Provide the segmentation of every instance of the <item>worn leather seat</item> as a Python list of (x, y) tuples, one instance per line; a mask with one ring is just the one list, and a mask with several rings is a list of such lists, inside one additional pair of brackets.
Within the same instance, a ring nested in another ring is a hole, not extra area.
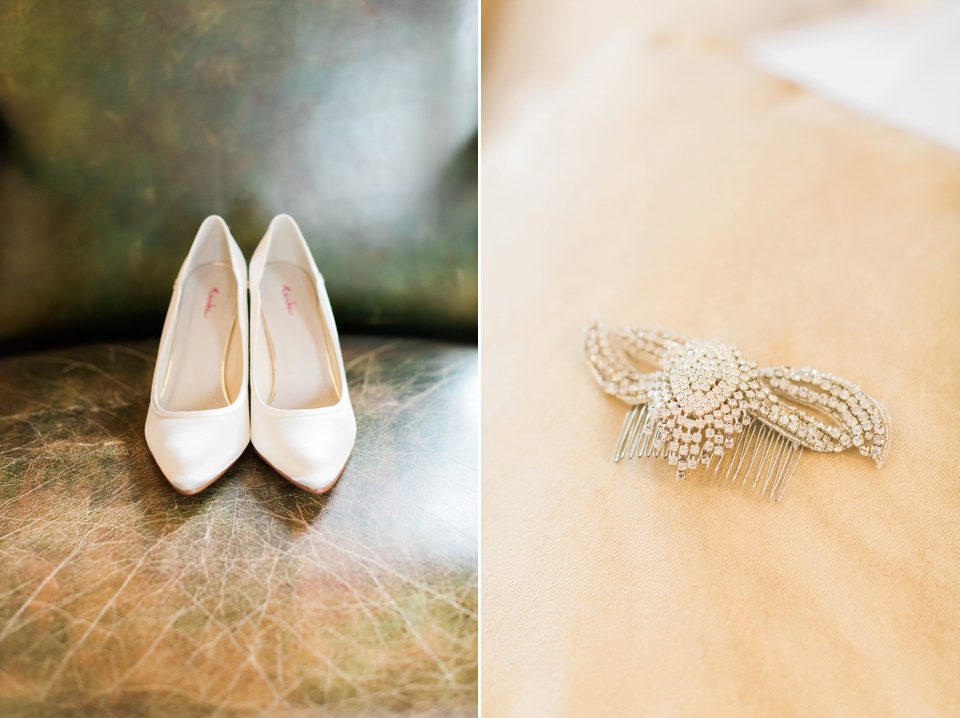
[(270, 715), (268, 708), (320, 708), (345, 711), (373, 705), (388, 709), (441, 707), (455, 714), (475, 711), (477, 591), (477, 357), (475, 348), (422, 340), (352, 337), (344, 339), (344, 358), (360, 431), (353, 457), (333, 492), (317, 497), (295, 487), (271, 469), (251, 449), (212, 487), (191, 498), (174, 493), (149, 455), (142, 432), (157, 340), (90, 345), (0, 359), (0, 554), (2, 689), (5, 715), (36, 714), (39, 708), (80, 708), (124, 715), (193, 715), (223, 706), (229, 715)]

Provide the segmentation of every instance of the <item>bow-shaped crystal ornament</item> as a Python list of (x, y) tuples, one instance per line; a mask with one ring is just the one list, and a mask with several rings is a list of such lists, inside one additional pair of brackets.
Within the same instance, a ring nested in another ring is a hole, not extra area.
[(660, 458), (677, 467), (677, 479), (684, 479), (687, 471), (702, 465), (746, 486), (752, 475), (751, 487), (777, 501), (782, 498), (804, 449), (822, 452), (839, 452), (853, 448), (882, 466), (890, 448), (890, 420), (883, 406), (850, 381), (813, 369), (785, 366), (762, 368), (744, 357), (738, 348), (718, 341), (689, 340), (654, 326), (613, 330), (597, 319), (587, 327), (584, 347), (588, 364), (603, 391), (629, 405), (613, 460), (643, 456)]

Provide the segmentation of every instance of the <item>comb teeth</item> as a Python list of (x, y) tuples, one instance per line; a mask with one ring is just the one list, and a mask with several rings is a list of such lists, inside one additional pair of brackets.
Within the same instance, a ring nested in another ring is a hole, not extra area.
[(666, 453), (664, 444), (657, 441), (661, 433), (660, 429), (655, 429), (648, 421), (648, 404), (633, 406), (626, 414), (614, 458), (615, 463), (624, 458), (632, 459), (638, 456), (642, 456), (659, 458)]
[[(713, 455), (703, 468), (721, 479), (760, 492), (761, 496), (779, 502), (782, 498), (797, 467), (803, 448), (799, 443), (782, 434), (761, 420), (751, 422), (738, 437), (733, 448), (720, 455), (715, 464)], [(626, 413), (614, 455), (615, 462), (640, 456), (659, 458), (666, 455), (666, 441), (659, 441), (662, 430), (649, 422), (648, 404), (632, 406)]]

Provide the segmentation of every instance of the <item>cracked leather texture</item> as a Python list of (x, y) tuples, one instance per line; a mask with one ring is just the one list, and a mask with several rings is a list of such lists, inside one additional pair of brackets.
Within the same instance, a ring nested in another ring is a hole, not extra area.
[(146, 449), (143, 426), (157, 344), (155, 340), (92, 345), (0, 359), (0, 704), (4, 716), (161, 716), (472, 715), (476, 713), (477, 643), (477, 349), (435, 342), (345, 337), (341, 344), (359, 431), (353, 456), (335, 489), (320, 497), (303, 492), (274, 472), (250, 448), (224, 476), (196, 497), (182, 497), (168, 485)]
[(80, 344), (93, 332), (102, 339), (139, 335), (164, 316), (172, 281), (202, 220), (211, 213), (223, 215), (248, 258), (274, 215), (285, 211), (297, 219), (324, 275), (342, 330), (475, 340), (477, 321), (477, 0), (260, 0), (235, 4), (220, 0), (52, 1), (11, 0), (0, 3), (0, 249), (0, 344), (56, 332)]

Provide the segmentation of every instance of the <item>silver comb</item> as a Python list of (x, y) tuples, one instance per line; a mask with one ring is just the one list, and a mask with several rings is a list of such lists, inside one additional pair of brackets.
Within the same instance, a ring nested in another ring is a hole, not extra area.
[(603, 391), (628, 404), (613, 461), (641, 456), (662, 459), (675, 466), (677, 479), (685, 479), (687, 471), (701, 466), (726, 480), (748, 487), (775, 501), (781, 501), (805, 449), (820, 452), (840, 452), (852, 448), (883, 466), (890, 448), (890, 418), (882, 405), (849, 381), (814, 369), (785, 366), (760, 369), (734, 346), (715, 341), (689, 340), (653, 326), (612, 330), (598, 319), (587, 327), (584, 349), (589, 366)]

